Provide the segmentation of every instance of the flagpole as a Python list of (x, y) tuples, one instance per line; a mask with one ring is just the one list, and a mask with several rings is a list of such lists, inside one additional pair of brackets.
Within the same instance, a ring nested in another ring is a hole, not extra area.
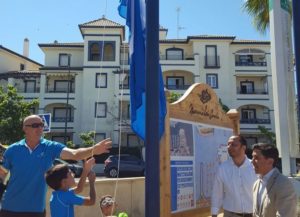
[(159, 167), (159, 0), (146, 0), (146, 65), (146, 132), (145, 136), (146, 158), (145, 194), (146, 192), (145, 205), (145, 217), (160, 217), (160, 210)]
[(300, 105), (300, 62), (300, 1), (298, 0), (293, 0), (293, 18), (294, 38), (294, 47), (295, 61), (297, 88), (297, 92), (298, 120), (298, 127), (299, 125)]

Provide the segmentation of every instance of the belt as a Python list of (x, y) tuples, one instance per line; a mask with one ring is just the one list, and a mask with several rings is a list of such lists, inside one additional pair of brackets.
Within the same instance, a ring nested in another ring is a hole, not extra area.
[(253, 214), (251, 213), (237, 213), (229, 211), (228, 212), (233, 214), (237, 216), (246, 217), (253, 217)]

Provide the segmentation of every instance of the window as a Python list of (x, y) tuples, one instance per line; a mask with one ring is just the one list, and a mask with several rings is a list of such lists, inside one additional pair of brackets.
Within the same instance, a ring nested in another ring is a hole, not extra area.
[(114, 43), (112, 42), (105, 42), (104, 45), (104, 53), (103, 60), (106, 61), (114, 61), (115, 59), (114, 47)]
[(69, 122), (73, 122), (73, 117), (71, 115), (71, 107), (68, 107), (68, 114), (66, 114), (66, 108), (64, 107), (55, 107), (57, 108), (53, 108), (53, 114), (52, 121), (55, 122), (64, 122), (66, 121), (66, 117), (67, 117), (67, 121)]
[(70, 83), (69, 86), (69, 92), (74, 92), (73, 89), (74, 82), (73, 81), (63, 80), (55, 80), (54, 83), (54, 92), (59, 93), (63, 92), (64, 93), (65, 91), (65, 94), (68, 90), (68, 82)]
[(106, 137), (106, 133), (96, 133), (95, 136), (95, 141), (96, 143), (101, 141), (105, 139)]
[(212, 87), (213, 88), (218, 88), (218, 75), (216, 74), (206, 74), (206, 83)]
[[(103, 58), (103, 61), (115, 61), (115, 42), (113, 41), (92, 41), (94, 42), (89, 42), (89, 53), (88, 60), (91, 61), (101, 61)], [(103, 51), (103, 56), (102, 54)], [(104, 47), (103, 45), (104, 43)]]
[(120, 78), (119, 85), (119, 89), (129, 89), (129, 78), (130, 78), (129, 74), (125, 74), (127, 75), (120, 75), (119, 80)]
[(100, 45), (97, 43), (92, 43), (89, 48), (90, 48), (89, 54), (90, 52), (90, 56), (89, 60), (92, 61), (99, 61), (100, 59)]
[(96, 73), (96, 88), (106, 88), (107, 86), (107, 73)]
[(134, 134), (127, 134), (127, 147), (134, 147), (139, 146), (139, 138)]
[(169, 60), (183, 60), (183, 50), (179, 48), (170, 48), (166, 50), (166, 59)]
[(241, 82), (240, 83), (241, 89), (240, 93), (245, 94), (253, 94), (254, 92), (254, 82), (252, 81), (243, 81)]
[(34, 80), (25, 80), (24, 83), (25, 81), (24, 92), (27, 93), (35, 93), (36, 91), (36, 81)]
[(107, 103), (105, 102), (96, 102), (95, 105), (95, 117), (98, 118), (104, 118), (106, 117), (107, 107)]
[(252, 119), (256, 119), (256, 110), (254, 109), (242, 109), (242, 113), (241, 116), (242, 114), (242, 119), (247, 120)]
[(219, 63), (217, 53), (217, 46), (215, 45), (206, 45), (205, 49), (206, 49), (205, 63), (205, 67), (219, 67)]
[(24, 64), (20, 64), (20, 68), (21, 72), (23, 70), (25, 70), (25, 65)]
[(63, 53), (59, 54), (59, 66), (61, 67), (65, 67), (70, 66), (70, 56), (72, 55), (68, 54), (61, 54)]
[(184, 89), (184, 77), (176, 76), (168, 77), (167, 75), (167, 89), (171, 89), (169, 90), (176, 89)]

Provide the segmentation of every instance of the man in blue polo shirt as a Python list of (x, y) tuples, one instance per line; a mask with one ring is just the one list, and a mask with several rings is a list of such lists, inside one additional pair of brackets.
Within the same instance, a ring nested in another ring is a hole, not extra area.
[(59, 157), (63, 159), (78, 160), (89, 158), (92, 154), (96, 155), (104, 153), (108, 153), (111, 146), (111, 140), (109, 139), (104, 140), (91, 147), (78, 149), (74, 150), (66, 147), (62, 144), (57, 142), (47, 140), (42, 138), (44, 124), (41, 118), (36, 115), (32, 115), (25, 118), (23, 122), (23, 130), (25, 134), (25, 139), (10, 145), (4, 154), (3, 164), (0, 168), (0, 175), (3, 179), (9, 171), (10, 173), (10, 180), (2, 200), (2, 207), (0, 211), (0, 217), (45, 217), (46, 184), (44, 176), (46, 171), (52, 166), (54, 159)]

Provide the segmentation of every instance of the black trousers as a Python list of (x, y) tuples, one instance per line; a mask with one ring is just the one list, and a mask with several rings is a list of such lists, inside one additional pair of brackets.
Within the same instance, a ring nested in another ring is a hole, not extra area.
[(42, 212), (14, 212), (6, 210), (0, 210), (0, 217), (46, 217), (46, 211)]

